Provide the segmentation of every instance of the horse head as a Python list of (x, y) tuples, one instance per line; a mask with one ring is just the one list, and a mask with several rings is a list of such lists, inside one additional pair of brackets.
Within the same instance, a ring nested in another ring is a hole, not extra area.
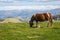
[(34, 26), (33, 25), (34, 18), (34, 14), (31, 18), (31, 20), (29, 22), (30, 27)]
[(30, 27), (34, 26), (33, 25), (33, 21), (30, 20), (29, 23)]

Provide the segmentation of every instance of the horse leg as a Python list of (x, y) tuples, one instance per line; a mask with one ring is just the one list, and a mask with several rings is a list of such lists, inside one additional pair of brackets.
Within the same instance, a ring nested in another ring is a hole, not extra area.
[(51, 24), (50, 20), (51, 22), (50, 18), (48, 18), (47, 23), (47, 27), (50, 26), (50, 22)]
[(51, 18), (50, 23), (51, 28), (53, 23), (52, 19)]
[(47, 28), (49, 25), (49, 21), (47, 21)]
[(52, 25), (52, 24), (51, 20), (48, 20), (47, 23), (47, 27)]
[(40, 26), (38, 22), (36, 20), (36, 27), (39, 28), (40, 28)]
[(50, 20), (49, 20), (51, 28), (52, 27), (53, 27), (52, 23), (53, 25), (53, 21), (52, 16), (50, 16)]

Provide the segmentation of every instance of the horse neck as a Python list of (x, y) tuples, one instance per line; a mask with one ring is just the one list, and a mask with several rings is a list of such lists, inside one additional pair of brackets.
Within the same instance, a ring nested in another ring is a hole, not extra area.
[(31, 18), (32, 23), (35, 19), (34, 14)]
[(35, 20), (32, 19), (29, 21), (33, 22)]

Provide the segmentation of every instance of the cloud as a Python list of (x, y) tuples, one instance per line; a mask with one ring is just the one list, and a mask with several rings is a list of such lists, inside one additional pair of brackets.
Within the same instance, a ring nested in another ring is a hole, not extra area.
[(46, 10), (51, 9), (60, 8), (60, 6), (58, 6), (48, 5), (50, 6), (46, 5), (47, 6), (41, 5), (43, 6), (8, 6), (0, 7), (0, 10), (17, 10), (28, 9), (40, 10)]
[(20, 1), (23, 2), (21, 1), (30, 2), (42, 2), (53, 1), (60, 1), (60, 0), (14, 0), (16, 1)]
[(26, 5), (30, 6), (34, 6), (32, 5), (36, 6), (45, 5), (60, 5), (60, 1), (48, 2), (23, 2), (16, 1), (8, 3), (6, 2), (7, 3), (1, 2), (0, 1), (0, 6), (28, 6)]
[(54, 1), (60, 1), (60, 0), (0, 0), (0, 2), (15, 2), (13, 1), (17, 2), (15, 1), (22, 2), (42, 2), (47, 1), (45, 2), (49, 1), (47, 2)]
[[(27, 2), (27, 0), (25, 2), (24, 1), (23, 2), (18, 0), (18, 1), (17, 0), (0, 0), (0, 1), (8, 1), (8, 2), (0, 2), (0, 10), (14, 10), (14, 9), (53, 9), (53, 8), (60, 8), (60, 1), (59, 0), (57, 1), (55, 0), (55, 1), (47, 2), (47, 1), (49, 1), (49, 0), (32, 0), (32, 2)], [(41, 1), (46, 1), (46, 2), (41, 2)], [(10, 1), (10, 2), (9, 1)]]
[(38, 2), (45, 1), (49, 1), (47, 0), (34, 0), (33, 1)]
[(0, 0), (0, 2), (11, 2), (15, 0), (13, 0)]
[(9, 0), (0, 0), (1, 1), (11, 1)]

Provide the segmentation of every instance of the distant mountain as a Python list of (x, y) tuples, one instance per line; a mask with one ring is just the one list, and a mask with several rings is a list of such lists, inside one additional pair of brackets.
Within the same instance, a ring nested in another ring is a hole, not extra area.
[(48, 12), (50, 12), (54, 15), (60, 14), (60, 8), (56, 8), (58, 9), (49, 10)]
[(60, 8), (56, 8), (58, 9), (45, 10), (35, 10), (31, 9), (19, 10), (0, 10), (0, 19), (8, 18), (15, 17), (20, 17), (24, 19), (28, 19), (29, 18), (34, 14), (38, 13), (49, 12), (53, 14), (54, 15), (59, 14), (60, 12)]

